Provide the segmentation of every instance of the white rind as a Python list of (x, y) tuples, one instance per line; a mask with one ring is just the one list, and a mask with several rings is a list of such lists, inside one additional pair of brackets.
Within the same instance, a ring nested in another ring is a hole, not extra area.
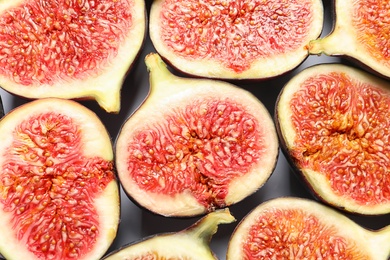
[[(355, 244), (357, 249), (362, 250), (372, 257), (369, 259), (388, 260), (390, 250), (388, 243), (390, 236), (390, 226), (378, 231), (371, 231), (360, 226), (344, 215), (333, 209), (311, 200), (301, 198), (287, 197), (279, 197), (281, 198), (272, 199), (259, 205), (246, 215), (236, 227), (229, 242), (226, 260), (231, 260), (242, 259), (243, 253), (242, 249), (249, 232), (253, 226), (258, 225), (257, 220), (261, 214), (269, 214), (268, 211), (279, 210), (302, 210), (306, 213), (314, 216), (320, 221), (321, 225), (338, 230), (336, 235), (345, 238)], [(314, 230), (311, 232), (315, 233), (318, 231)], [(279, 219), (275, 219), (276, 224)]]
[[(74, 79), (66, 81), (59, 79), (54, 85), (40, 84), (25, 86), (16, 83), (10, 79), (0, 75), (0, 86), (5, 90), (16, 95), (31, 99), (52, 97), (70, 99), (93, 99), (97, 101), (102, 108), (108, 112), (115, 113), (120, 112), (120, 94), (123, 83), (134, 61), (137, 57), (145, 39), (146, 29), (146, 15), (145, 2), (142, 0), (128, 0), (133, 2), (134, 6), (132, 10), (132, 27), (128, 28), (128, 34), (125, 41), (120, 46), (117, 55), (111, 58), (110, 63), (103, 67), (99, 68), (100, 72), (98, 76), (91, 76), (85, 79)], [(16, 6), (25, 1), (0, 1), (0, 14), (7, 9)]]
[[(13, 131), (22, 121), (32, 116), (48, 112), (59, 113), (71, 117), (80, 128), (80, 134), (82, 139), (84, 155), (89, 157), (98, 156), (105, 160), (112, 161), (113, 157), (112, 143), (106, 130), (95, 113), (74, 101), (51, 98), (33, 101), (25, 104), (9, 112), (0, 122), (0, 151), (5, 151), (11, 144)], [(117, 180), (115, 179), (109, 183), (104, 191), (99, 197), (95, 198), (94, 205), (98, 213), (100, 223), (98, 240), (92, 251), (80, 259), (97, 259), (103, 256), (113, 241), (116, 235), (119, 223), (120, 213), (119, 190)], [(2, 211), (4, 205), (0, 204), (1, 211), (0, 218), (0, 226), (2, 226), (0, 241), (0, 253), (9, 260), (30, 259), (36, 259), (36, 256), (27, 250), (26, 245), (26, 241), (18, 241), (15, 236), (17, 231), (11, 226), (13, 216), (9, 213)], [(0, 154), (0, 165), (4, 164), (4, 155)]]
[[(384, 89), (390, 93), (390, 83), (357, 69), (339, 64), (321, 64), (305, 69), (290, 80), (282, 90), (278, 98), (276, 110), (277, 112), (277, 119), (279, 126), (279, 130), (288, 154), (295, 145), (296, 132), (291, 122), (292, 113), (290, 106), (290, 101), (295, 93), (300, 89), (301, 85), (306, 79), (319, 74), (327, 74), (331, 72), (337, 72), (344, 73), (359, 81), (368, 83)], [(327, 179), (321, 174), (319, 174), (310, 169), (298, 167), (305, 179), (310, 185), (318, 197), (332, 205), (347, 211), (354, 212), (366, 215), (370, 215), (385, 214), (390, 212), (390, 202), (378, 205), (364, 205), (356, 203), (356, 201), (348, 198), (337, 196), (332, 189)]]
[(160, 16), (164, 0), (155, 0), (152, 4), (150, 13), (149, 32), (152, 42), (158, 53), (174, 67), (182, 72), (193, 75), (210, 78), (225, 79), (262, 79), (274, 77), (290, 71), (302, 63), (309, 55), (306, 46), (310, 41), (318, 38), (321, 33), (323, 25), (323, 6), (321, 1), (317, 0), (312, 0), (312, 15), (313, 19), (311, 27), (308, 34), (305, 39), (302, 39), (302, 44), (294, 51), (282, 54), (274, 55), (264, 58), (259, 58), (253, 63), (249, 69), (239, 73), (232, 70), (226, 67), (218, 60), (213, 59), (212, 57), (199, 60), (191, 59), (177, 55), (167, 46), (164, 43), (161, 36), (161, 20)]

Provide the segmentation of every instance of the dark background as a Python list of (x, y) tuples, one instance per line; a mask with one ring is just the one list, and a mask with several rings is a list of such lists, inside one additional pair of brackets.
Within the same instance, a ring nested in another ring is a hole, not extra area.
[[(277, 165), (273, 174), (266, 184), (254, 194), (229, 209), (237, 220), (234, 224), (219, 225), (219, 229), (212, 239), (211, 247), (220, 259), (225, 259), (226, 251), (229, 239), (235, 227), (244, 216), (260, 203), (275, 197), (290, 196), (309, 198), (313, 199), (291, 170), (283, 154), (280, 153)], [(161, 217), (139, 208), (128, 199), (121, 190), (121, 221), (117, 237), (108, 252), (110, 252), (128, 244), (154, 234), (179, 231), (189, 226), (200, 218), (181, 219)], [(155, 51), (147, 32), (144, 48), (129, 74), (122, 89), (121, 110), (119, 114), (109, 114), (105, 112), (93, 101), (82, 101), (81, 103), (96, 112), (107, 128), (114, 143), (121, 126), (146, 97), (149, 89), (148, 73), (145, 66), (144, 59), (147, 54)], [(344, 59), (322, 56), (311, 56), (295, 70), (282, 76), (264, 81), (250, 83), (237, 81), (233, 83), (251, 92), (259, 98), (265, 105), (273, 116), (276, 98), (284, 85), (295, 74), (305, 68), (314, 64), (339, 62), (346, 63)], [(390, 223), (390, 215), (371, 217), (358, 216), (345, 214), (362, 226), (372, 229), (379, 229)], [(0, 90), (6, 113), (27, 101)], [(332, 18), (330, 1), (324, 1), (325, 20), (323, 36), (329, 33), (332, 28)], [(146, 1), (148, 16), (150, 11), (151, 0)]]

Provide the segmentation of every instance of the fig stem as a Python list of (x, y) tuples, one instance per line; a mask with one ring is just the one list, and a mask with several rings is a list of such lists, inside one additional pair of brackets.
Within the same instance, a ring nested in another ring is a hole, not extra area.
[[(354, 46), (354, 43), (349, 36), (348, 32), (347, 32), (341, 27), (337, 27), (333, 32), (326, 36), (322, 38), (317, 39), (310, 41), (307, 47), (309, 54), (319, 55), (324, 54), (329, 56), (334, 55), (340, 55), (353, 46)], [(345, 35), (342, 38), (341, 35)], [(341, 42), (340, 39), (344, 39)]]
[(217, 232), (219, 224), (228, 224), (233, 222), (237, 220), (231, 215), (229, 208), (224, 209), (215, 211), (210, 213), (203, 218), (198, 221), (191, 227), (185, 231), (190, 233), (194, 236), (199, 238), (206, 243), (210, 242), (213, 235)]
[(175, 77), (168, 69), (166, 64), (162, 59), (159, 54), (155, 53), (149, 53), (145, 58), (145, 63), (148, 70), (150, 74), (150, 85), (153, 86), (154, 81), (156, 82), (160, 82), (162, 81), (171, 79)]

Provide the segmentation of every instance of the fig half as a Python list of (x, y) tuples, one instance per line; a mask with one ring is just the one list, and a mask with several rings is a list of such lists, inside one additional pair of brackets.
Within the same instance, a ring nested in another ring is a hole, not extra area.
[(313, 259), (386, 260), (390, 257), (390, 226), (376, 231), (365, 229), (342, 214), (317, 202), (301, 198), (285, 197), (270, 200), (259, 205), (243, 218), (234, 231), (229, 242), (226, 260), (255, 259)]
[(335, 18), (333, 31), (325, 37), (311, 41), (308, 46), (310, 54), (324, 54), (332, 56), (343, 56), (348, 57), (357, 62), (365, 68), (370, 70), (370, 72), (375, 72), (387, 78), (390, 78), (390, 8), (388, 0), (372, 1), (374, 0), (334, 0), (334, 10)]
[(273, 77), (282, 74), (295, 68), (306, 59), (308, 53), (305, 47), (310, 41), (318, 38), (322, 30), (323, 24), (323, 6), (320, 0), (267, 1), (255, 0), (202, 1), (194, 0), (154, 0), (151, 7), (149, 29), (150, 37), (157, 52), (172, 66), (185, 73), (203, 77), (225, 79), (260, 79)]
[(120, 108), (120, 91), (124, 80), (132, 64), (136, 58), (144, 42), (146, 26), (146, 13), (144, 0), (102, 0), (96, 1), (84, 0), (76, 1), (58, 0), (52, 1), (40, 0), (14, 1), (0, 1), (0, 86), (6, 90), (19, 96), (32, 99), (50, 97), (73, 99), (95, 99), (103, 109), (109, 112), (118, 112)]
[(106, 130), (96, 114), (74, 101), (49, 98), (34, 101), (16, 108), (5, 116), (0, 122), (0, 224), (1, 228), (0, 245), (0, 252), (7, 260), (32, 259), (99, 259), (104, 255), (115, 238), (119, 222), (120, 208), (118, 183), (114, 171), (112, 143)]
[(123, 247), (116, 251), (109, 254), (104, 260), (117, 260), (160, 259), (190, 259), (215, 260), (217, 258), (210, 248), (210, 244), (212, 237), (217, 231), (219, 224), (228, 224), (234, 222), (235, 218), (231, 214), (227, 207), (225, 210), (218, 210), (207, 215), (199, 220), (191, 226), (178, 232), (158, 234), (133, 243)]
[(139, 109), (125, 121), (116, 140), (116, 165), (119, 178), (124, 189), (131, 199), (141, 206), (155, 213), (166, 216), (194, 216), (228, 206), (240, 201), (254, 192), (266, 182), (272, 173), (277, 161), (279, 144), (273, 120), (268, 111), (260, 101), (248, 91), (222, 81), (184, 78), (173, 75), (158, 54), (152, 53), (146, 56), (145, 62), (150, 73), (150, 93)]
[(390, 212), (390, 153), (388, 142), (390, 135), (389, 117), (390, 93), (390, 83), (358, 69), (338, 64), (322, 64), (304, 70), (289, 81), (279, 95), (276, 106), (276, 123), (283, 149), (287, 157), (306, 182), (312, 191), (322, 200), (332, 205), (351, 212), (367, 215), (385, 214)]

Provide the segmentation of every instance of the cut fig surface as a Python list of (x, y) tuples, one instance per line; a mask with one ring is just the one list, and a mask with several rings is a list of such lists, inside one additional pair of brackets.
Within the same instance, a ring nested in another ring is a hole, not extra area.
[(92, 1), (88, 0), (78, 1), (57, 0), (53, 1), (39, 0), (31, 0), (21, 1), (0, 1), (0, 4), (0, 64), (0, 86), (11, 93), (28, 98), (42, 98), (46, 97), (95, 99), (107, 112), (118, 112), (120, 108), (120, 92), (124, 79), (143, 44), (146, 24), (144, 0), (102, 0)]
[(299, 65), (309, 55), (305, 47), (310, 41), (318, 38), (322, 30), (323, 22), (323, 9), (322, 2), (318, 0), (291, 1), (231, 0), (226, 1), (172, 0), (154, 0), (150, 12), (150, 37), (154, 46), (159, 54), (172, 65), (185, 73), (203, 77), (231, 79), (259, 79), (277, 76), (291, 70)]
[(300, 198), (282, 197), (267, 201), (259, 205), (243, 218), (234, 231), (229, 242), (226, 260), (253, 259), (334, 259), (357, 260), (387, 260), (390, 256), (390, 249), (388, 241), (390, 240), (390, 226), (376, 231), (366, 229), (360, 226), (339, 212), (314, 201)]
[(331, 64), (324, 64), (307, 68), (288, 82), (281, 92), (276, 105), (277, 128), (286, 156), (300, 173), (312, 191), (322, 200), (348, 211), (368, 215), (384, 214), (390, 212), (390, 153), (388, 142), (390, 135), (389, 117), (390, 93), (390, 83), (357, 69), (343, 65)]
[(7, 114), (0, 122), (0, 224), (1, 228), (0, 245), (0, 253), (7, 259), (98, 259), (102, 257), (115, 238), (119, 222), (120, 209), (118, 184), (114, 171), (112, 144), (109, 135), (97, 116), (91, 111), (74, 101), (51, 98), (33, 101), (16, 108)]
[(385, 0), (374, 1), (372, 0), (334, 0), (335, 16), (333, 31), (325, 37), (314, 40), (309, 44), (309, 52), (312, 54), (323, 54), (334, 56), (347, 56), (365, 66), (364, 67), (376, 72), (390, 79), (390, 6), (389, 1)]
[(210, 248), (210, 244), (212, 237), (217, 231), (219, 224), (228, 224), (234, 222), (235, 218), (231, 215), (229, 210), (227, 209), (214, 211), (205, 216), (189, 227), (178, 232), (166, 233), (158, 234), (133, 243), (125, 246), (109, 254), (104, 260), (117, 260), (160, 259), (189, 259), (215, 260), (217, 258)]
[(139, 109), (132, 115), (124, 123), (116, 141), (116, 165), (121, 183), (128, 196), (148, 210), (166, 216), (189, 216), (201, 214), (231, 205), (242, 200), (257, 190), (268, 180), (274, 169), (278, 155), (278, 141), (273, 121), (268, 111), (258, 99), (250, 93), (226, 82), (204, 79), (194, 79), (177, 77), (170, 72), (158, 54), (151, 53), (145, 59), (150, 75), (150, 93)]

